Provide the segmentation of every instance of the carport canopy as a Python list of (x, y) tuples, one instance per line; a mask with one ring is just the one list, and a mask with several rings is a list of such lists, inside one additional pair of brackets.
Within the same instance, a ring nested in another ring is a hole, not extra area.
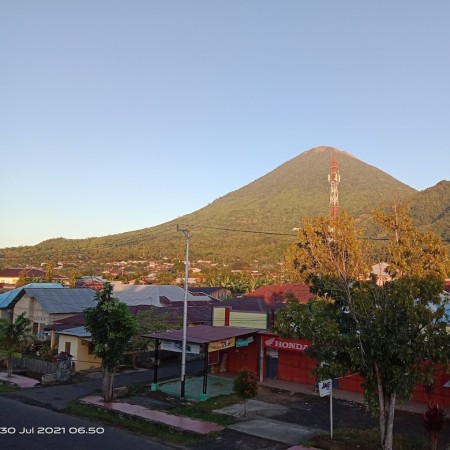
[[(186, 331), (186, 341), (195, 344), (208, 344), (212, 342), (220, 341), (228, 339), (242, 337), (258, 333), (260, 329), (237, 327), (223, 326), (197, 325), (199, 326), (188, 327)], [(181, 341), (183, 338), (183, 329), (156, 333), (144, 334), (143, 337), (172, 341)]]
[[(234, 347), (238, 339), (244, 339), (258, 334), (261, 330), (254, 328), (250, 328), (223, 326), (200, 325), (186, 328), (186, 344), (203, 345), (205, 349), (203, 376), (203, 395), (206, 396), (207, 388), (208, 352), (218, 350)], [(142, 336), (148, 338), (155, 339), (156, 343), (155, 354), (154, 379), (154, 385), (157, 386), (158, 374), (158, 352), (159, 342), (169, 341), (176, 342), (183, 341), (183, 329), (163, 332), (144, 334)]]

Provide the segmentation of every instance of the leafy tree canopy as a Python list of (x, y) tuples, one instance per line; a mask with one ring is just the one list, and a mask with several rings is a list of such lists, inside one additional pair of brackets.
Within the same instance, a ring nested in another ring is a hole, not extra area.
[(13, 357), (21, 357), (21, 353), (24, 349), (28, 337), (29, 337), (31, 322), (26, 316), (25, 312), (24, 312), (18, 316), (14, 322), (4, 319), (0, 319), (0, 354), (6, 361), (8, 377), (10, 377), (12, 373), (12, 367)]
[(104, 289), (96, 293), (97, 306), (85, 309), (86, 317), (86, 329), (91, 332), (94, 349), (95, 354), (103, 360), (103, 365), (112, 369), (114, 369), (120, 362), (124, 352), (128, 347), (128, 343), (137, 327), (135, 319), (132, 314), (129, 313), (127, 305), (116, 298), (112, 297), (113, 286), (106, 282)]
[(97, 306), (85, 309), (86, 317), (86, 329), (91, 332), (95, 355), (102, 359), (102, 366), (104, 371), (103, 386), (104, 399), (107, 401), (111, 400), (112, 396), (114, 373), (122, 358), (124, 353), (129, 347), (129, 342), (136, 330), (137, 326), (135, 319), (132, 314), (129, 313), (127, 305), (116, 298), (112, 297), (112, 292), (113, 288), (111, 284), (105, 283), (104, 289), (96, 293)]
[(315, 372), (320, 379), (358, 372), (364, 379), (365, 399), (372, 412), (379, 414), (382, 445), (384, 449), (392, 449), (392, 430), (396, 398), (405, 399), (410, 397), (417, 382), (431, 384), (433, 365), (437, 363), (448, 364), (450, 344), (450, 336), (447, 332), (444, 318), (446, 298), (443, 294), (443, 280), (448, 262), (447, 252), (439, 246), (433, 235), (419, 232), (412, 226), (403, 207), (393, 207), (387, 212), (377, 211), (374, 216), (389, 236), (390, 260), (389, 271), (393, 276), (392, 281), (379, 284), (375, 276), (369, 277), (370, 254), (356, 232), (352, 218), (342, 213), (335, 222), (325, 218), (306, 221), (298, 236), (298, 243), (288, 253), (287, 260), (291, 271), (297, 271), (300, 277), (310, 281), (316, 298), (305, 306), (291, 301), (287, 308), (279, 312), (276, 328), (282, 335), (309, 339), (312, 343), (310, 353), (318, 362)]

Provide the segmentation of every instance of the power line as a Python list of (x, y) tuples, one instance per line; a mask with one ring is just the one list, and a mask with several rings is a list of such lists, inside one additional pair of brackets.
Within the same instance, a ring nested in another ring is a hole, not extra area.
[(203, 229), (212, 229), (222, 231), (240, 232), (244, 233), (257, 234), (274, 235), (285, 236), (295, 237), (296, 235), (291, 233), (287, 233), (271, 232), (267, 231), (249, 230), (238, 229), (226, 228), (209, 226), (197, 225), (191, 225), (192, 228)]
[[(76, 239), (76, 241), (84, 241), (85, 246), (60, 251), (59, 249), (58, 253), (71, 253), (73, 258), (75, 253), (79, 253), (78, 257), (93, 250), (104, 248), (116, 248), (128, 245), (131, 247), (135, 247), (139, 245), (148, 243), (148, 241), (161, 237), (172, 236), (176, 235), (176, 229), (171, 225), (167, 225), (161, 229), (157, 230), (146, 236), (144, 231), (138, 234), (139, 240), (134, 242), (134, 236), (125, 236), (116, 239), (111, 236), (107, 236), (81, 239)], [(247, 229), (237, 229), (233, 228), (198, 225), (192, 224), (190, 225), (182, 225), (194, 229), (200, 230), (205, 229), (209, 229), (221, 231), (242, 233), (258, 235), (281, 236), (296, 237), (297, 234)], [(360, 237), (359, 240), (372, 241), (388, 241), (389, 237)], [(0, 258), (7, 259), (24, 259), (33, 255), (17, 256), (6, 256), (3, 250)], [(32, 252), (39, 251), (34, 246), (30, 246), (26, 251)], [(107, 244), (103, 242), (99, 242), (99, 240), (104, 241), (109, 239), (114, 239), (114, 243)], [(13, 252), (20, 249), (20, 247), (7, 248)], [(450, 243), (450, 239), (441, 239), (441, 242)], [(91, 244), (85, 240), (94, 240), (97, 242)], [(70, 239), (68, 239), (68, 245), (70, 245)]]

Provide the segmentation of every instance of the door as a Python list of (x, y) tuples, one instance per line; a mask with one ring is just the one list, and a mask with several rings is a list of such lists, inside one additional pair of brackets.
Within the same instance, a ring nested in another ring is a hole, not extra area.
[(266, 352), (266, 370), (265, 377), (271, 379), (276, 379), (278, 374), (278, 351), (269, 349), (267, 349)]

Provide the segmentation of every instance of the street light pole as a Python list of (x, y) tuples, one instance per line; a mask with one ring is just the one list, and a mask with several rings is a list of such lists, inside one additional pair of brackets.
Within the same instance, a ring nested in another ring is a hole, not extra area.
[(189, 253), (190, 231), (189, 229), (180, 229), (177, 224), (177, 231), (181, 231), (185, 235), (186, 241), (185, 275), (184, 289), (183, 318), (183, 328), (182, 351), (181, 374), (181, 390), (180, 397), (183, 398), (185, 397), (185, 389), (186, 367), (186, 355), (187, 333), (187, 314), (188, 292), (188, 286), (189, 264)]

